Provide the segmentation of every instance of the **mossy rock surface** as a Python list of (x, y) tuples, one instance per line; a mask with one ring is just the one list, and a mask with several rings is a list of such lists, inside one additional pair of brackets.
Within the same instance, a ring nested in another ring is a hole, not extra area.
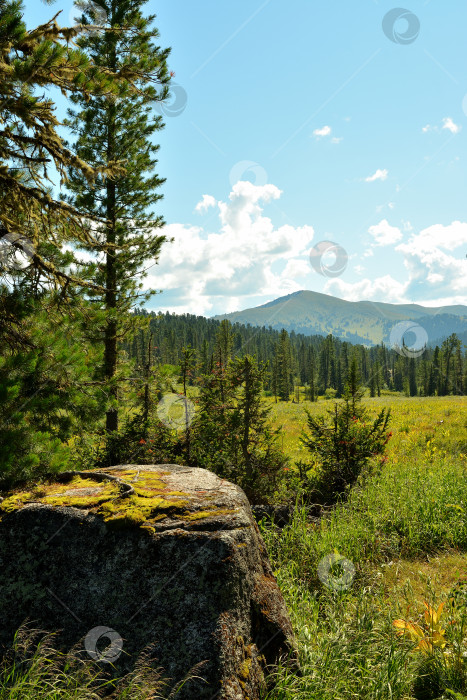
[(243, 490), (205, 470), (169, 465), (121, 465), (102, 472), (69, 474), (53, 482), (5, 495), (0, 505), (0, 644), (9, 645), (16, 629), (27, 619), (47, 630), (61, 630), (58, 640), (65, 650), (85, 638), (93, 628), (106, 627), (116, 631), (123, 640), (123, 652), (114, 662), (117, 671), (124, 672), (130, 668), (141, 651), (150, 647), (151, 654), (174, 682), (183, 678), (196, 664), (204, 662), (196, 674), (205, 680), (190, 680), (178, 696), (183, 700), (216, 698), (242, 700), (259, 698), (267, 665), (293, 650), (292, 630), (285, 605), (270, 568), (267, 553)]

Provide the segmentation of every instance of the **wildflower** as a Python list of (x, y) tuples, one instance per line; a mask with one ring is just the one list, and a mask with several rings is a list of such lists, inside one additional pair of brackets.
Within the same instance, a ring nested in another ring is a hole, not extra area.
[(146, 441), (143, 439), (142, 438), (139, 442), (139, 444), (146, 444)]

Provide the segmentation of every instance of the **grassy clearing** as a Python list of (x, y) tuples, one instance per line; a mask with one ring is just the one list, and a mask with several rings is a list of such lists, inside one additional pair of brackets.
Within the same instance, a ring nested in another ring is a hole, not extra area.
[[(262, 527), (277, 579), (285, 597), (296, 634), (302, 672), (300, 676), (287, 667), (276, 669), (276, 685), (266, 700), (304, 700), (467, 700), (467, 397), (407, 398), (388, 395), (364, 401), (373, 416), (384, 406), (392, 407), (392, 438), (389, 443), (388, 459), (381, 473), (371, 478), (363, 487), (354, 489), (348, 502), (335, 507), (318, 526), (308, 523), (303, 511), (298, 510), (292, 523), (280, 532), (266, 521)], [(25, 656), (23, 648), (13, 650), (13, 655), (0, 670), (0, 698), (94, 698), (106, 693), (105, 681), (88, 662), (84, 665), (77, 659), (60, 657), (48, 639), (39, 647), (28, 641), (27, 663), (14, 660)], [(430, 656), (415, 650), (416, 643), (398, 635), (393, 621), (400, 619), (423, 624), (424, 602), (436, 607), (444, 601), (443, 626), (446, 646), (435, 648)], [(317, 415), (333, 404), (322, 399), (316, 404), (271, 403), (273, 421), (284, 428), (283, 449), (292, 459), (306, 459), (307, 452), (300, 447), (299, 436), (305, 424), (304, 406)], [(156, 672), (144, 665), (119, 688), (112, 688), (110, 698), (163, 698), (170, 692)], [(350, 579), (338, 563), (331, 567), (328, 556), (340, 554), (352, 565)]]
[[(372, 478), (363, 488), (354, 490), (348, 503), (338, 505), (319, 526), (309, 524), (299, 510), (293, 522), (279, 534), (265, 523), (263, 529), (277, 577), (290, 611), (298, 642), (303, 675), (299, 677), (285, 668), (278, 671), (278, 684), (269, 699), (345, 700), (353, 698), (398, 700), (467, 697), (467, 594), (455, 608), (449, 602), (454, 592), (467, 589), (467, 403), (464, 397), (448, 397), (440, 399), (409, 399), (386, 396), (365, 401), (374, 414), (383, 406), (391, 406), (393, 439), (389, 443), (388, 461), (382, 473)], [(446, 646), (429, 656), (414, 650), (415, 644), (408, 639), (399, 637), (392, 623), (397, 619), (421, 621), (425, 602), (433, 606), (446, 603)], [(276, 404), (275, 422), (284, 424), (290, 456), (304, 458), (298, 439), (301, 431), (303, 406), (295, 404)], [(355, 572), (349, 586), (339, 565), (324, 578), (317, 567), (335, 552), (351, 562)], [(310, 406), (315, 413), (322, 412), (325, 401)]]

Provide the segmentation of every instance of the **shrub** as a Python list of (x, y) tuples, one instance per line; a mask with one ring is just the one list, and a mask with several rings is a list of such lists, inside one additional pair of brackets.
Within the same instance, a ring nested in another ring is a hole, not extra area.
[(373, 421), (369, 419), (366, 409), (360, 404), (364, 393), (358, 373), (355, 359), (351, 365), (342, 404), (335, 403), (334, 408), (326, 411), (331, 420), (329, 425), (326, 421), (326, 415), (315, 418), (306, 410), (309, 433), (302, 433), (301, 441), (319, 462), (317, 475), (310, 484), (327, 504), (336, 502), (341, 496), (345, 496), (360, 476), (367, 469), (371, 458), (384, 454), (385, 447), (391, 435), (387, 430), (391, 411), (383, 408)]

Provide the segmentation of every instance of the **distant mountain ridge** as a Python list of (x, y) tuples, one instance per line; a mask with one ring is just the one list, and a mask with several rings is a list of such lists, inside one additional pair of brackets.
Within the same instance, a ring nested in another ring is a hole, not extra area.
[(433, 308), (414, 304), (395, 304), (367, 301), (350, 302), (328, 295), (312, 291), (302, 290), (274, 300), (258, 307), (216, 316), (217, 320), (227, 319), (233, 323), (238, 322), (246, 325), (271, 327), (277, 330), (284, 328), (289, 332), (293, 331), (307, 335), (333, 335), (349, 342), (373, 345), (383, 342), (387, 345), (391, 345), (391, 333), (398, 322), (413, 321), (425, 331), (430, 344), (455, 333), (467, 342), (467, 306), (456, 305)]

